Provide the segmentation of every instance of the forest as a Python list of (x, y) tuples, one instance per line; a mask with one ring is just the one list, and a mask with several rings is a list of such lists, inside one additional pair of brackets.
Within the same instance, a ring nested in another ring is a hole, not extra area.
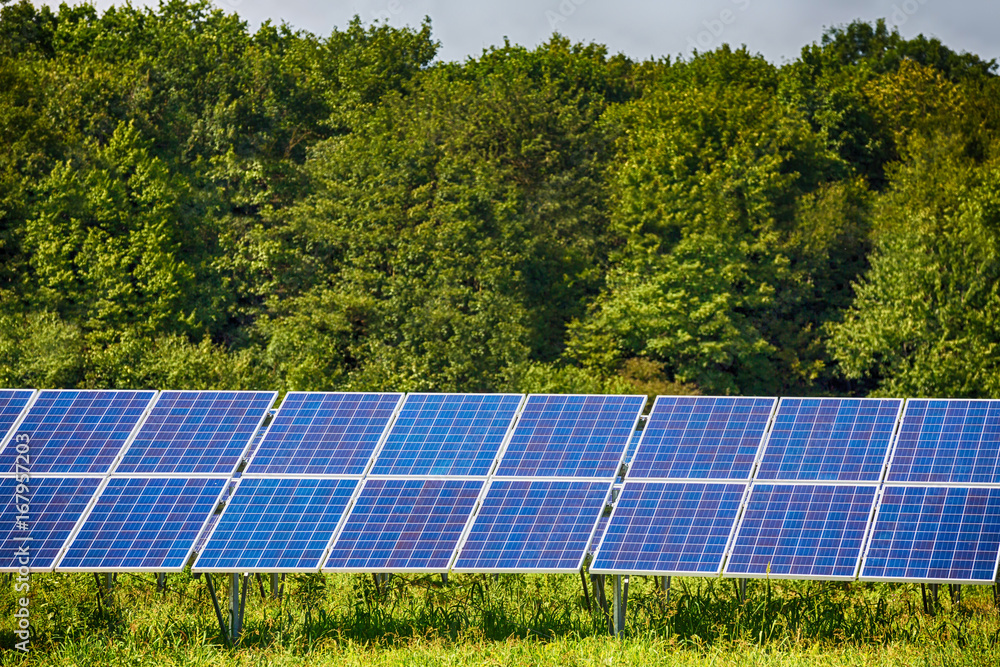
[(255, 30), (206, 2), (168, 1), (156, 8), (67, 6), (55, 10), (20, 0), (0, 8), (0, 387), (441, 391), (591, 393), (998, 397), (1000, 392), (1000, 93), (996, 62), (953, 50), (932, 37), (905, 38), (882, 22), (834, 26), (780, 66), (739, 47), (638, 61), (556, 35), (534, 49), (505, 42), (463, 62), (441, 62), (430, 21), (415, 29), (354, 21), (325, 37), (269, 22)]

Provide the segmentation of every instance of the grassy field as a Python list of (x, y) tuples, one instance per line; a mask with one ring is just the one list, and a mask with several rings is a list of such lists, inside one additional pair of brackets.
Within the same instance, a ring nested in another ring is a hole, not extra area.
[(32, 652), (26, 657), (13, 650), (15, 598), (12, 584), (7, 582), (0, 597), (0, 643), (4, 665), (353, 665), (365, 666), (442, 665), (992, 665), (1000, 664), (1000, 623), (990, 587), (963, 587), (961, 602), (954, 604), (943, 586), (935, 615), (924, 614), (919, 585), (771, 581), (750, 581), (746, 601), (740, 602), (732, 580), (675, 579), (668, 603), (651, 578), (633, 577), (629, 592), (628, 637), (609, 638), (602, 611), (588, 612), (578, 577), (559, 575), (453, 575), (445, 585), (439, 576), (396, 576), (380, 591), (368, 575), (298, 575), (289, 577), (282, 601), (271, 600), (266, 582), (251, 581), (244, 635), (238, 648), (227, 648), (220, 633), (204, 580), (182, 575), (168, 576), (166, 591), (157, 592), (153, 575), (121, 575), (112, 595), (102, 598), (93, 575), (44, 574), (33, 577)]

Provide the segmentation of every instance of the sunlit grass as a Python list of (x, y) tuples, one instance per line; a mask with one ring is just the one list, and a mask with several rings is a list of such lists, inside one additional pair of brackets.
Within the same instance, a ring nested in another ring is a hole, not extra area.
[[(0, 643), (5, 664), (60, 665), (400, 665), (790, 665), (963, 665), (998, 664), (1000, 621), (989, 587), (964, 587), (962, 601), (953, 605), (943, 586), (937, 615), (923, 613), (919, 585), (776, 581), (751, 581), (743, 603), (732, 580), (675, 579), (668, 602), (651, 578), (631, 577), (627, 638), (607, 637), (604, 613), (587, 609), (578, 577), (559, 575), (453, 575), (445, 585), (439, 576), (395, 576), (380, 591), (369, 575), (289, 576), (282, 601), (271, 599), (268, 584), (251, 579), (243, 638), (235, 649), (225, 647), (204, 581), (185, 574), (168, 576), (167, 591), (157, 592), (153, 575), (121, 575), (111, 596), (103, 600), (93, 575), (35, 575), (31, 608), (34, 634), (30, 660), (8, 649), (13, 646), (14, 593), (9, 583), (0, 597)], [(223, 603), (227, 577), (219, 577)]]

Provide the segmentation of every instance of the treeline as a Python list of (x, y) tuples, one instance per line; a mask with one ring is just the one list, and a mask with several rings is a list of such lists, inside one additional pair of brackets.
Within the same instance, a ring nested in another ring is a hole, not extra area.
[(0, 386), (687, 393), (1000, 396), (1000, 91), (995, 64), (921, 37), (908, 41), (882, 24), (855, 23), (831, 30), (782, 67), (729, 46), (683, 59), (637, 61), (558, 37), (533, 50), (505, 43), (463, 63), (440, 63), (429, 23), (416, 30), (354, 23), (325, 37), (267, 24), (251, 35), (243, 22), (208, 5), (174, 0), (157, 8), (36, 7), (24, 0), (0, 11)]

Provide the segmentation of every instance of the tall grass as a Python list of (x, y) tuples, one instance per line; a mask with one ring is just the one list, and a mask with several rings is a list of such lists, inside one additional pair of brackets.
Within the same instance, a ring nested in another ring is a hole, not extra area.
[[(153, 575), (121, 575), (112, 593), (102, 598), (93, 575), (44, 574), (33, 577), (31, 664), (182, 664), (186, 665), (325, 664), (391, 665), (402, 664), (647, 664), (668, 660), (672, 664), (796, 664), (818, 661), (828, 664), (1000, 664), (1000, 621), (989, 587), (964, 587), (962, 602), (955, 604), (943, 593), (937, 615), (923, 613), (919, 586), (910, 585), (752, 580), (742, 601), (731, 579), (675, 579), (669, 598), (649, 578), (631, 577), (626, 638), (608, 638), (604, 612), (586, 607), (579, 577), (560, 575), (457, 575), (444, 584), (440, 576), (401, 575), (378, 587), (370, 575), (290, 575), (281, 601), (271, 599), (266, 586), (251, 580), (243, 636), (237, 648), (225, 648), (204, 580), (181, 574), (168, 576), (166, 591), (158, 592)], [(3, 664), (30, 664), (13, 650), (13, 585), (4, 584), (0, 597), (0, 642)], [(224, 597), (227, 578), (216, 579)]]

